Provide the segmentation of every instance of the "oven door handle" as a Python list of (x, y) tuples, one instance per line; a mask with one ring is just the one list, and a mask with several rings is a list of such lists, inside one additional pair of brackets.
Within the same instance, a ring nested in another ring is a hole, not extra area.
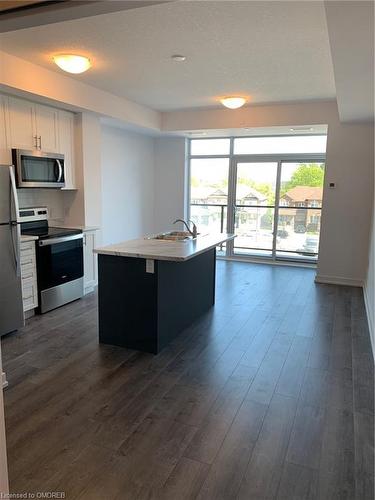
[(48, 239), (43, 240), (45, 239), (38, 240), (38, 244), (40, 247), (44, 246), (48, 246), (52, 245), (66, 242), (81, 239), (83, 239), (83, 233), (79, 233), (81, 234), (76, 234), (63, 237), (60, 237)]
[(63, 173), (63, 171), (61, 163), (59, 159), (56, 159), (56, 162), (58, 166), (59, 172), (59, 173), (57, 181), (58, 183), (61, 182), (62, 177)]

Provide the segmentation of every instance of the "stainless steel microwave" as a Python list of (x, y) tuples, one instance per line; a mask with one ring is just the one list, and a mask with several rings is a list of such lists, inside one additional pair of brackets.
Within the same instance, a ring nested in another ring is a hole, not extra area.
[(12, 149), (12, 157), (16, 172), (17, 186), (20, 188), (61, 188), (65, 186), (64, 154), (48, 153), (42, 151), (32, 150), (28, 150)]

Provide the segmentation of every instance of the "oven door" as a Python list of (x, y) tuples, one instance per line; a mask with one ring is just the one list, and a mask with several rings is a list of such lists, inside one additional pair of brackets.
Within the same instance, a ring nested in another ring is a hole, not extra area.
[(13, 150), (13, 161), (16, 166), (17, 180), (18, 187), (23, 188), (35, 188), (39, 187), (48, 188), (61, 188), (65, 186), (64, 159), (64, 155), (52, 153), (46, 153), (39, 151)]
[(40, 292), (44, 290), (76, 280), (83, 277), (83, 233), (47, 239), (38, 240), (37, 251), (37, 270), (38, 288)]

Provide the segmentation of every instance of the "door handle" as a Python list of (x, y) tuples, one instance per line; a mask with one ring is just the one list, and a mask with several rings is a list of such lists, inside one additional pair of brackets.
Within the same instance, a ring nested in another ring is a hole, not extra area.
[(57, 182), (61, 182), (62, 177), (63, 173), (63, 171), (61, 163), (59, 159), (56, 159), (56, 163), (57, 163), (59, 169), (59, 173), (58, 177)]
[(78, 233), (80, 234), (68, 235), (70, 236), (52, 238), (44, 240), (38, 240), (38, 246), (43, 247), (66, 242), (76, 240), (82, 239), (83, 241), (83, 233)]
[[(21, 272), (20, 271), (20, 225), (17, 221), (19, 214), (19, 209), (15, 178), (14, 173), (13, 166), (9, 166), (9, 172), (11, 185), (11, 189), (15, 213), (15, 221), (11, 222), (11, 236), (14, 255), (15, 261), (16, 275), (20, 276)], [(16, 238), (14, 238), (13, 230), (16, 226)], [(12, 212), (10, 206), (10, 220), (12, 220)]]

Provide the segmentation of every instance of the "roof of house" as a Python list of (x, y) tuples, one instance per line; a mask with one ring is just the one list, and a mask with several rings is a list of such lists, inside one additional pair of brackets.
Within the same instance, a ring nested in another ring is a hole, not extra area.
[(210, 197), (222, 197), (227, 196), (227, 190), (219, 188), (214, 188), (205, 186), (193, 187), (192, 185), (191, 190), (191, 197), (195, 199), (206, 199)]
[[(191, 199), (206, 199), (210, 198), (223, 197), (227, 196), (227, 191), (226, 189), (207, 187), (191, 187)], [(251, 197), (258, 199), (260, 201), (264, 201), (267, 197), (253, 188), (248, 186), (237, 185), (236, 194), (236, 199), (240, 200)]]
[(259, 201), (263, 201), (267, 199), (267, 196), (253, 188), (249, 186), (238, 184), (236, 188), (236, 198), (237, 200), (241, 200), (245, 198), (255, 198), (259, 200)]
[(296, 202), (300, 201), (311, 200), (322, 200), (323, 187), (298, 186), (297, 186), (296, 186), (285, 193), (281, 198), (287, 197)]

